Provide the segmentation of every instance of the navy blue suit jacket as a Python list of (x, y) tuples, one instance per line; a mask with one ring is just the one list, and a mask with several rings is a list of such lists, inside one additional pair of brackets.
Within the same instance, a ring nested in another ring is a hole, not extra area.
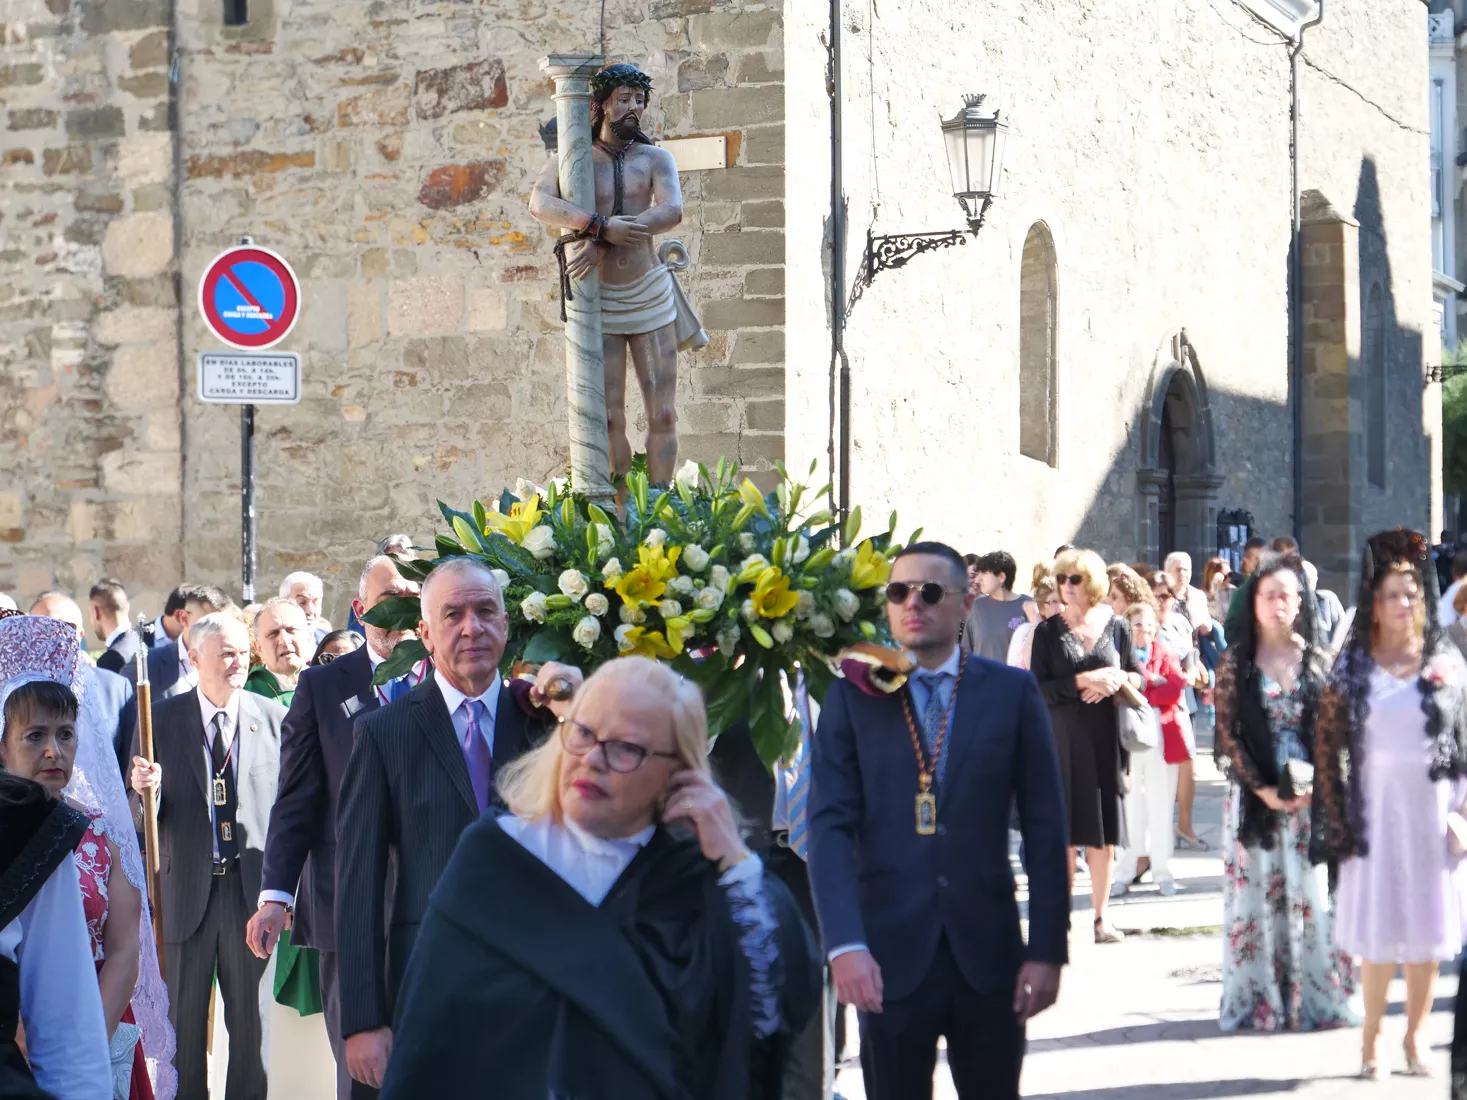
[[(908, 689), (886, 697), (871, 697), (840, 680), (828, 691), (813, 742), (809, 859), (811, 883), (825, 951), (856, 942), (867, 944), (882, 972), (885, 1000), (898, 1000), (914, 992), (927, 975), (944, 933), (965, 980), (980, 994), (1011, 990), (1023, 960), (1066, 963), (1069, 910), (1065, 804), (1050, 721), (1037, 684), (1030, 673), (967, 654), (948, 741), (946, 773), (937, 793), (937, 832), (926, 837), (915, 832), (918, 768), (901, 701)], [(1029, 884), (1030, 943), (1024, 945), (1008, 852), (1009, 807), (1018, 802)]]
[(336, 943), (334, 912), (337, 797), (353, 747), (355, 719), (379, 709), (366, 645), (330, 663), (303, 670), (282, 729), (279, 787), (272, 810), (264, 858), (262, 889), (284, 891), (295, 896), (292, 943), (334, 952)]
[(136, 699), (132, 684), (122, 676), (99, 667), (93, 669), (89, 689), (96, 692), (110, 723), (109, 727), (120, 769), (123, 775), (125, 789), (131, 790), (127, 780), (130, 770), (130, 748), (137, 722)]
[[(193, 690), (191, 683), (179, 677), (178, 641), (166, 641), (150, 648), (146, 659), (153, 703)], [(136, 661), (125, 664), (121, 674), (136, 687), (137, 680)]]

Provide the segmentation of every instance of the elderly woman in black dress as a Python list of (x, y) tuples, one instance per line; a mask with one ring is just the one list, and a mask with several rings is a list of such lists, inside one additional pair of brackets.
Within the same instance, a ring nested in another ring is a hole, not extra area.
[(1117, 943), (1124, 937), (1106, 920), (1114, 846), (1126, 844), (1122, 806), (1122, 778), (1128, 767), (1127, 755), (1121, 748), (1114, 695), (1129, 678), (1138, 689), (1142, 682), (1141, 669), (1134, 658), (1129, 627), (1105, 602), (1111, 584), (1104, 560), (1092, 550), (1068, 550), (1057, 558), (1054, 568), (1065, 610), (1035, 627), (1031, 669), (1049, 706), (1069, 812), (1071, 874), (1073, 878), (1076, 847), (1085, 847), (1095, 913), (1094, 932), (1096, 943)]

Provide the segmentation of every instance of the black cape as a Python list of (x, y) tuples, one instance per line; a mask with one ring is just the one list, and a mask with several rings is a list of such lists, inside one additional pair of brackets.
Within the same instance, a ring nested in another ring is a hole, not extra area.
[(596, 908), (500, 827), (494, 817), (484, 817), (464, 833), (434, 893), (410, 959), (396, 1006), (393, 1048), (381, 1100), (412, 1100), (427, 1096), (483, 1096), (511, 1100), (746, 1100), (752, 1032), (748, 969), (714, 868), (694, 841), (677, 838), (660, 827)]
[[(88, 823), (86, 816), (51, 798), (40, 786), (0, 770), (0, 929), (7, 926), (18, 917), (80, 841)], [(0, 1096), (10, 1100), (48, 1100), (49, 1095), (39, 1088), (14, 1040), (20, 1013), (19, 967), (7, 958), (0, 958)]]

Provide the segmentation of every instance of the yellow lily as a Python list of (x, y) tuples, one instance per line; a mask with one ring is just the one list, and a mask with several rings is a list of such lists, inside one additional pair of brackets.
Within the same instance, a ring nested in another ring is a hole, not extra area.
[(856, 590), (863, 590), (880, 587), (886, 584), (889, 578), (891, 566), (882, 554), (876, 551), (871, 541), (867, 540), (860, 545), (851, 568), (851, 587)]
[(625, 655), (632, 656), (643, 656), (661, 660), (669, 660), (677, 656), (681, 649), (681, 637), (677, 639), (678, 649), (674, 651), (661, 631), (650, 631), (643, 627), (635, 627), (627, 632), (626, 638), (633, 648)]
[(789, 578), (778, 568), (769, 567), (760, 574), (751, 597), (755, 609), (760, 617), (771, 619), (782, 618), (794, 609), (798, 601), (798, 595), (790, 590)]
[(540, 521), (542, 514), (539, 505), (539, 498), (534, 496), (531, 500), (514, 502), (508, 516), (498, 512), (489, 512), (486, 516), (486, 533), (495, 532), (502, 534), (516, 545), (521, 545), (528, 534)]
[(667, 582), (676, 576), (676, 563), (681, 552), (680, 546), (668, 549), (664, 546), (652, 547), (644, 545), (638, 548), (639, 565), (621, 574), (610, 587), (620, 595), (625, 603), (635, 606), (646, 606), (659, 600), (667, 590)]
[(769, 516), (768, 508), (764, 496), (757, 487), (750, 479), (746, 478), (738, 490), (739, 497), (744, 507), (758, 512), (767, 517)]

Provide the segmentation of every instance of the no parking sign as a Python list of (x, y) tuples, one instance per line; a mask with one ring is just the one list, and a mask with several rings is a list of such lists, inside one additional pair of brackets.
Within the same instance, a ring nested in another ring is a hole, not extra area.
[(286, 261), (274, 251), (248, 243), (223, 252), (208, 265), (199, 286), (199, 308), (208, 328), (219, 340), (237, 349), (254, 351), (273, 347), (289, 334), (299, 316), (300, 288), (296, 275)]

